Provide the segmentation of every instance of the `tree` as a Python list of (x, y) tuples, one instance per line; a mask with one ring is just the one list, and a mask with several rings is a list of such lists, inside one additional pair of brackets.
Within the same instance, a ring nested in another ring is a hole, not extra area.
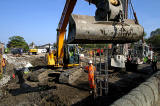
[(145, 31), (143, 37), (146, 37), (147, 35), (147, 33)]
[(7, 46), (9, 49), (14, 48), (21, 48), (25, 51), (27, 51), (29, 48), (27, 43), (24, 39), (23, 37), (19, 36), (13, 36), (9, 38), (9, 42), (8, 42)]
[(160, 45), (160, 33), (159, 35), (155, 35), (150, 37), (149, 39), (148, 37), (147, 43), (152, 45), (153, 49), (157, 51), (160, 51), (160, 47), (159, 49)]
[(150, 37), (158, 35), (160, 35), (160, 28), (158, 28), (154, 31), (152, 31)]

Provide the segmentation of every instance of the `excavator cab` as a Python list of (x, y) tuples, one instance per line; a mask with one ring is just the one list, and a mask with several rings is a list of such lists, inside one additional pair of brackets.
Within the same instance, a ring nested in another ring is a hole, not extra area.
[(79, 49), (77, 45), (73, 44), (67, 44), (68, 45), (65, 45), (64, 50), (64, 54), (63, 63), (64, 61), (65, 65), (69, 66), (68, 65), (70, 66), (74, 66), (79, 64)]

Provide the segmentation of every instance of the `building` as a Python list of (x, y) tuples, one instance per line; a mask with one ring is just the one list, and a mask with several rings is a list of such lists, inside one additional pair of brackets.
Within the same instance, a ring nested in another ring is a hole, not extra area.
[(52, 49), (53, 47), (53, 45), (51, 44), (46, 44), (44, 45), (38, 46), (38, 53), (46, 53), (49, 48)]
[(53, 48), (53, 44), (47, 44), (39, 46), (38, 45), (38, 49), (44, 49)]

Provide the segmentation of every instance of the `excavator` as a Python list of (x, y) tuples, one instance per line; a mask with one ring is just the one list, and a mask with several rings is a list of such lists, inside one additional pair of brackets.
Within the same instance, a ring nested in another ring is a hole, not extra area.
[[(124, 43), (133, 42), (137, 41), (142, 38), (144, 32), (143, 27), (139, 25), (136, 15), (134, 20), (131, 20), (127, 19), (127, 17), (125, 13), (126, 4), (127, 0), (84, 0), (86, 1), (95, 5), (96, 5), (97, 9), (95, 13), (95, 18), (94, 16), (76, 15), (72, 15), (72, 11), (73, 11), (76, 4), (77, 0), (66, 0), (65, 6), (57, 29), (57, 48), (56, 53), (50, 52), (48, 55), (48, 64), (49, 66), (60, 67), (69, 67), (78, 66), (78, 58), (77, 61), (70, 62), (68, 61), (69, 57), (69, 51), (76, 52), (75, 54), (79, 53), (75, 46), (71, 45), (67, 45), (70, 43), (71, 44), (78, 44), (82, 43), (85, 44), (110, 43)], [(66, 28), (68, 24), (69, 22), (69, 31), (68, 35), (67, 44), (64, 44), (64, 40), (66, 32)]]
[[(121, 44), (135, 42), (141, 39), (142, 39), (144, 31), (143, 27), (139, 24), (137, 17), (135, 12), (133, 11), (134, 15), (134, 19), (128, 19), (127, 15), (128, 11), (128, 0), (85, 0), (86, 2), (87, 3), (95, 5), (97, 9), (96, 8), (95, 16), (79, 15), (72, 14), (72, 13), (77, 2), (77, 0), (66, 0), (66, 2), (58, 25), (57, 32), (57, 38), (56, 51), (51, 51), (47, 54), (48, 66), (51, 66), (57, 68), (65, 68), (63, 67), (70, 68), (70, 69), (76, 66), (79, 66), (79, 54), (78, 48), (73, 44), (105, 44), (110, 43)], [(68, 37), (66, 39), (66, 28), (69, 23)]]

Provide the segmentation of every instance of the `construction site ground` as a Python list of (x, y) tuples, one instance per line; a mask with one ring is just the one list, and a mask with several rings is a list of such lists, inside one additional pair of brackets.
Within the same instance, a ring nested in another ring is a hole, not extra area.
[(0, 106), (67, 106), (71, 105), (75, 106), (88, 105), (94, 105), (107, 106), (111, 104), (116, 100), (120, 98), (131, 90), (136, 87), (150, 77), (153, 73), (150, 64), (144, 64), (140, 66), (138, 71), (134, 72), (129, 71), (125, 72), (121, 72), (119, 71), (115, 72), (111, 70), (109, 72), (109, 86), (108, 95), (105, 97), (98, 97), (94, 100), (92, 94), (89, 93), (88, 76), (87, 72), (82, 71), (82, 75), (74, 83), (70, 84), (63, 84), (59, 83), (55, 75), (52, 74), (52, 73), (48, 75), (49, 79), (47, 78), (40, 82), (35, 82), (31, 81), (28, 76), (34, 73), (38, 70), (43, 70), (43, 72), (47, 71), (52, 71), (55, 69), (48, 69), (46, 66), (44, 55), (40, 55), (32, 56), (25, 55), (20, 57), (13, 57), (12, 55), (8, 55), (8, 58), (12, 58), (7, 60), (10, 61), (17, 58), (17, 62), (21, 60), (28, 61), (33, 65), (33, 69), (30, 69), (29, 73), (24, 75), (26, 87), (20, 87), (20, 85), (18, 82), (18, 78), (13, 79), (12, 76), (16, 67), (14, 63), (10, 62), (8, 62), (7, 67), (7, 71), (6, 75), (11, 76), (11, 78), (8, 83), (1, 87), (0, 90)]

